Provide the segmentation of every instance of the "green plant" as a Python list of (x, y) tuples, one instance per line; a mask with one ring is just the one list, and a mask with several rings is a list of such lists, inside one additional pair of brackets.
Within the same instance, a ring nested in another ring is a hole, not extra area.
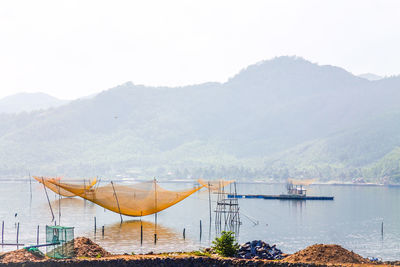
[(216, 237), (214, 241), (212, 242), (213, 244), (212, 249), (218, 254), (222, 256), (229, 257), (230, 257), (234, 256), (237, 251), (239, 247), (239, 246), (235, 241), (234, 233), (230, 231), (222, 231), (220, 237)]
[(212, 255), (208, 252), (204, 252), (206, 251), (197, 250), (199, 251), (193, 251), (188, 254), (191, 254), (197, 256), (209, 257)]

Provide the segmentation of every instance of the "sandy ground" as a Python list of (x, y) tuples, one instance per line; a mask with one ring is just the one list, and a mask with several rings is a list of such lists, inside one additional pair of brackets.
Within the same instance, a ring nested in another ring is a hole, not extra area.
[[(74, 250), (76, 257), (67, 261), (77, 262), (84, 261), (102, 261), (106, 262), (116, 260), (132, 261), (145, 260), (158, 260), (162, 261), (168, 259), (186, 259), (191, 260), (195, 259), (207, 265), (207, 259), (215, 259), (222, 265), (228, 262), (240, 265), (264, 265), (270, 264), (273, 262), (294, 264), (299, 263), (324, 265), (347, 266), (387, 266), (400, 265), (400, 262), (389, 262), (377, 264), (370, 261), (351, 251), (345, 249), (338, 245), (315, 244), (291, 255), (282, 260), (273, 261), (257, 259), (246, 259), (226, 258), (218, 256), (214, 254), (208, 254), (205, 256), (198, 256), (198, 253), (173, 253), (157, 254), (135, 255), (112, 255), (100, 246), (89, 239), (83, 237), (79, 237), (74, 240)], [(55, 260), (43, 255), (36, 253), (32, 253), (24, 249), (20, 249), (0, 255), (0, 264), (34, 262), (54, 262)], [(62, 262), (67, 260), (58, 260)]]

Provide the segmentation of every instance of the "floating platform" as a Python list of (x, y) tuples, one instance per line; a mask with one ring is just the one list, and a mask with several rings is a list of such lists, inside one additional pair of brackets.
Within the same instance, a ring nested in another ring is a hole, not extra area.
[(270, 199), (289, 200), (334, 200), (334, 196), (309, 196), (289, 195), (285, 194), (277, 195), (236, 195), (228, 194), (227, 197), (230, 198), (251, 198), (266, 199)]

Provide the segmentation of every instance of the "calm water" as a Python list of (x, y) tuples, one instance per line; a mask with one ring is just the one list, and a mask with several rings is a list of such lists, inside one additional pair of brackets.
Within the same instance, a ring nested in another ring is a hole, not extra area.
[[(339, 244), (364, 256), (380, 257), (385, 260), (400, 259), (400, 187), (344, 186), (313, 185), (309, 189), (309, 195), (335, 195), (335, 201), (295, 201), (248, 199), (239, 200), (242, 224), (240, 228), (239, 242), (261, 239), (271, 244), (275, 244), (285, 252), (291, 253), (316, 243), (332, 243)], [(144, 244), (140, 246), (140, 220), (123, 216), (124, 222), (121, 226), (119, 215), (78, 198), (63, 199), (59, 202), (54, 192), (48, 191), (57, 222), (59, 203), (61, 207), (61, 225), (75, 226), (75, 236), (86, 236), (93, 239), (109, 251), (117, 253), (141, 253), (151, 251), (159, 252), (176, 251), (188, 251), (211, 245), (210, 241), (216, 236), (213, 224), (210, 231), (209, 217), (208, 192), (204, 190), (193, 195), (174, 206), (159, 213), (157, 228), (154, 223), (154, 215), (141, 218), (144, 229)], [(36, 227), (40, 225), (40, 241), (45, 243), (44, 228), (46, 224), (52, 225), (51, 215), (43, 187), (32, 181), (32, 201), (28, 182), (0, 182), (0, 220), (5, 220), (5, 242), (14, 243), (16, 239), (16, 223), (20, 222), (20, 242), (27, 244), (36, 243)], [(255, 184), (238, 184), (238, 193), (249, 194), (281, 194), (285, 189), (285, 185)], [(180, 184), (165, 183), (160, 186), (170, 189), (191, 188), (193, 184)], [(200, 219), (204, 230), (200, 241), (199, 230)], [(94, 234), (94, 215), (97, 219), (97, 235)], [(154, 245), (154, 234), (156, 230), (159, 241)], [(384, 220), (384, 236), (381, 235), (381, 224)], [(183, 240), (182, 234), (184, 227), (186, 232), (186, 240)], [(10, 247), (0, 247), (4, 251), (16, 248)], [(105, 234), (102, 238), (101, 229), (105, 225)], [(213, 210), (215, 207), (216, 195), (213, 195)], [(257, 226), (251, 221), (258, 221)]]

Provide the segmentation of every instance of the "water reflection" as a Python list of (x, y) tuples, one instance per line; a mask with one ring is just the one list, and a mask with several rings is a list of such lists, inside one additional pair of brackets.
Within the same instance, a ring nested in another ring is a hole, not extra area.
[(292, 208), (299, 211), (301, 214), (302, 209), (306, 207), (306, 201), (302, 200), (281, 200), (279, 201), (287, 202), (290, 208)]
[(62, 199), (58, 200), (59, 199), (51, 201), (52, 206), (58, 207), (59, 204), (66, 207), (81, 207), (83, 206), (85, 201), (83, 199), (75, 197), (76, 198), (60, 198)]
[[(56, 200), (50, 201), (51, 206), (54, 212), (54, 213), (58, 213), (59, 208), (60, 209), (62, 214), (63, 212), (65, 214), (71, 212), (77, 213), (75, 212), (83, 212), (87, 214), (93, 214), (93, 216), (96, 212), (96, 205), (90, 201), (84, 200), (80, 198), (62, 198)], [(45, 208), (49, 209), (48, 203), (43, 203), (41, 208)]]
[[(335, 195), (335, 201), (290, 201), (247, 199), (240, 200), (240, 215), (242, 223), (240, 230), (239, 243), (260, 239), (276, 245), (285, 252), (292, 253), (315, 243), (337, 243), (364, 256), (382, 257), (385, 261), (399, 259), (400, 230), (400, 215), (399, 210), (400, 188), (313, 185), (313, 195)], [(60, 200), (61, 212), (61, 225), (75, 227), (75, 236), (85, 236), (93, 239), (107, 250), (114, 253), (135, 253), (194, 250), (202, 246), (209, 246), (215, 235), (215, 221), (216, 195), (211, 193), (212, 215), (211, 231), (209, 225), (209, 198), (208, 189), (193, 195), (159, 214), (158, 221), (158, 242), (154, 246), (154, 229), (153, 216), (144, 216), (144, 244), (140, 247), (140, 222), (124, 216), (125, 222), (120, 226), (119, 214), (104, 209), (87, 201), (77, 198), (64, 198)], [(16, 242), (16, 223), (20, 222), (19, 239), (23, 244), (36, 244), (36, 229), (40, 224), (40, 243), (45, 243), (45, 225), (54, 224), (43, 187), (32, 184), (32, 202), (30, 198), (30, 187), (28, 183), (0, 182), (0, 194), (5, 204), (0, 207), (0, 222), (5, 221), (4, 239), (8, 242)], [(244, 194), (276, 194), (282, 191), (283, 185), (259, 184), (240, 184), (240, 192)], [(51, 203), (58, 223), (58, 197), (48, 191)], [(168, 187), (175, 190), (187, 188), (189, 184), (179, 183), (169, 183)], [(199, 231), (199, 219), (203, 224), (203, 236), (200, 244)], [(97, 220), (97, 233), (94, 237), (94, 216)], [(384, 238), (382, 242), (381, 225), (384, 219)], [(0, 247), (2, 251), (14, 249), (16, 247)], [(105, 235), (102, 239), (101, 228), (105, 224)], [(186, 241), (183, 240), (182, 232), (186, 228)], [(255, 221), (260, 223), (255, 225)]]
[[(157, 252), (180, 251), (184, 251), (186, 247), (197, 247), (196, 243), (187, 238), (184, 240), (182, 235), (171, 229), (162, 225), (147, 221), (135, 220), (129, 220), (122, 223), (116, 223), (104, 226), (104, 237), (102, 231), (102, 227), (100, 226), (95, 235), (96, 241), (103, 246), (107, 247), (111, 252), (121, 253), (121, 250), (126, 252), (145, 253), (151, 251)], [(143, 238), (141, 242), (141, 229), (143, 229)], [(155, 244), (155, 234), (158, 236)]]

